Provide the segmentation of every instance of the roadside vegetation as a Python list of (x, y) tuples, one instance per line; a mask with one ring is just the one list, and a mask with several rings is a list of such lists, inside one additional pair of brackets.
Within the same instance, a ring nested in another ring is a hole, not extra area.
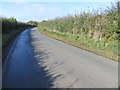
[(116, 3), (112, 4), (104, 10), (100, 8), (96, 10), (90, 11), (81, 12), (80, 14), (70, 15), (65, 17), (59, 18), (55, 18), (57, 19), (47, 21), (43, 21), (38, 24), (38, 30), (43, 33), (49, 36), (62, 41), (78, 47), (95, 53), (106, 57), (114, 60), (119, 61), (118, 58), (119, 57), (120, 57), (118, 54), (118, 42), (120, 39), (120, 28), (118, 24), (119, 20), (119, 14), (118, 12), (120, 8), (119, 6), (120, 2), (118, 2)]
[(3, 57), (5, 53), (7, 48), (15, 37), (21, 32), (26, 29), (32, 27), (36, 25), (31, 25), (27, 23), (18, 22), (15, 18), (0, 18), (0, 22), (2, 22), (2, 51)]
[(29, 21), (26, 23), (32, 25), (37, 26), (39, 22), (37, 21)]

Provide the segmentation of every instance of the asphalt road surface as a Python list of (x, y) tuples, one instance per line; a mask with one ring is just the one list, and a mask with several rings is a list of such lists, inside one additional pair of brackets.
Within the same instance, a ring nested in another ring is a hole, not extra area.
[(49, 88), (53, 87), (62, 88), (118, 88), (118, 62), (117, 62), (95, 54), (64, 43), (56, 40), (52, 38), (46, 36), (37, 31), (37, 28), (31, 28), (24, 31), (17, 37), (12, 46), (3, 65), (3, 88)]

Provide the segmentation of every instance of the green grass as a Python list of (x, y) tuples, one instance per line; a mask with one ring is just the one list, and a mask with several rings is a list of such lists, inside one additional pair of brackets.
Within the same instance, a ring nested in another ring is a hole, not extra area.
[(34, 26), (35, 25), (31, 25), (26, 23), (19, 22), (14, 18), (0, 18), (0, 22), (2, 22), (2, 56), (4, 56), (8, 47), (10, 44), (15, 38), (19, 33), (26, 29)]
[(2, 52), (4, 56), (4, 52), (5, 53), (7, 48), (10, 44), (15, 38), (19, 33), (28, 28), (30, 27), (25, 27), (27, 28), (22, 28), (18, 30), (14, 30), (8, 33), (6, 33), (2, 34)]
[[(47, 30), (45, 31), (38, 29), (40, 32), (46, 35), (56, 39), (72, 45), (82, 49), (84, 49), (88, 51), (92, 52), (105, 57), (112, 59), (116, 61), (118, 61), (118, 41), (112, 41), (104, 40), (100, 40), (95, 42), (94, 39), (88, 36), (83, 34), (83, 35), (78, 36), (70, 34), (64, 34), (60, 33)], [(107, 42), (109, 43), (106, 43)]]
[(40, 32), (44, 33), (49, 36), (54, 38), (65, 42), (78, 47), (95, 53), (106, 57), (114, 60), (119, 61), (118, 58), (120, 55), (118, 55), (118, 49), (119, 51), (118, 42), (120, 39), (120, 25), (118, 26), (119, 19), (118, 15), (119, 16), (118, 12), (120, 8), (118, 5), (120, 4), (120, 2), (116, 2), (107, 7), (103, 10), (101, 8), (96, 10), (90, 11), (85, 11), (81, 13), (74, 15), (64, 17), (60, 18), (57, 18), (53, 20), (44, 21), (40, 22), (37, 26)]

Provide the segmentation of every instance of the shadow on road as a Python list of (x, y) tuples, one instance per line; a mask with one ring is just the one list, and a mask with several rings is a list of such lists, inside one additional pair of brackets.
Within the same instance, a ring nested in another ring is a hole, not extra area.
[(7, 59), (5, 61), (3, 65), (3, 71), (2, 69), (3, 74), (2, 81), (2, 87), (5, 88), (49, 88), (53, 86), (53, 83), (56, 78), (60, 76), (61, 75), (58, 75), (54, 77), (52, 77), (52, 74), (48, 73), (48, 70), (46, 70), (46, 66), (43, 66), (42, 64), (44, 61), (44, 59), (48, 58), (47, 54), (43, 52), (38, 53), (34, 52), (34, 49), (32, 47), (30, 35), (30, 29), (27, 29), (21, 33), (19, 37), (12, 47), (9, 54)]
[(38, 86), (39, 84), (41, 87), (42, 88), (47, 88), (45, 87), (50, 88), (52, 87), (55, 80), (60, 76), (62, 75), (57, 75), (53, 77), (53, 73), (52, 75), (46, 68), (48, 67), (43, 65), (44, 64), (44, 60), (50, 58), (47, 56), (48, 55), (43, 52), (38, 52), (40, 53), (36, 52), (38, 53), (34, 55), (37, 55), (35, 57), (36, 59), (34, 60), (36, 60), (33, 65), (35, 68), (33, 69), (37, 69), (33, 71), (37, 74), (33, 77), (38, 77), (36, 81), (37, 82), (39, 82)]
[[(47, 66), (44, 65), (46, 59), (47, 60), (48, 59), (49, 61), (49, 57), (48, 54), (50, 54), (44, 51), (42, 51), (43, 49), (43, 47), (41, 51), (41, 48), (37, 47), (35, 47), (35, 44), (40, 43), (40, 41), (38, 39), (31, 35), (32, 39), (31, 37), (31, 46), (33, 47), (32, 50), (34, 53), (34, 57), (35, 61), (31, 62), (31, 63), (35, 70), (33, 70), (35, 74), (34, 78), (35, 77), (38, 77), (36, 81), (35, 83), (37, 84), (36, 87), (39, 86), (41, 87), (39, 88), (49, 88), (53, 87), (53, 84), (56, 79), (62, 75), (58, 74), (60, 75), (55, 75), (53, 78), (53, 74), (49, 71), (47, 70)], [(34, 30), (33, 30), (30, 32), (34, 32)], [(39, 82), (39, 84), (37, 83), (36, 82)]]

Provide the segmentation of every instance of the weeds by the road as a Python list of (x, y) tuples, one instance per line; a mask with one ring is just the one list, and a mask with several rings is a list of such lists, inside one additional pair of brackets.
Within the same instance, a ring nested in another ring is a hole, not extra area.
[(34, 25), (30, 25), (26, 23), (19, 22), (14, 18), (0, 18), (0, 22), (2, 22), (2, 50), (3, 56), (6, 51), (6, 49), (10, 43), (19, 33), (27, 28), (31, 27)]
[(107, 40), (106, 41), (104, 40), (95, 42), (94, 39), (93, 39), (88, 36), (83, 35), (81, 36), (77, 36), (70, 34), (72, 35), (68, 34), (62, 34), (55, 32), (47, 31), (43, 31), (39, 30), (41, 33), (46, 34), (46, 35), (56, 39), (72, 45), (85, 50), (95, 53), (99, 55), (104, 56), (108, 58), (112, 59), (116, 61), (118, 61), (118, 47), (117, 49), (118, 45), (118, 41), (114, 41), (108, 42), (108, 46), (104, 46), (104, 45)]
[(119, 2), (115, 4), (112, 4), (111, 7), (107, 7), (103, 12), (100, 8), (99, 14), (98, 11), (87, 12), (83, 12), (83, 13), (77, 15), (64, 17), (62, 18), (58, 18), (54, 20), (46, 21), (42, 21), (44, 22), (39, 23), (38, 27), (39, 31), (46, 34), (59, 40), (61, 40), (68, 43), (76, 46), (87, 50), (95, 53), (112, 59), (118, 61), (118, 43), (120, 30), (118, 26), (118, 12), (119, 8), (118, 4)]

